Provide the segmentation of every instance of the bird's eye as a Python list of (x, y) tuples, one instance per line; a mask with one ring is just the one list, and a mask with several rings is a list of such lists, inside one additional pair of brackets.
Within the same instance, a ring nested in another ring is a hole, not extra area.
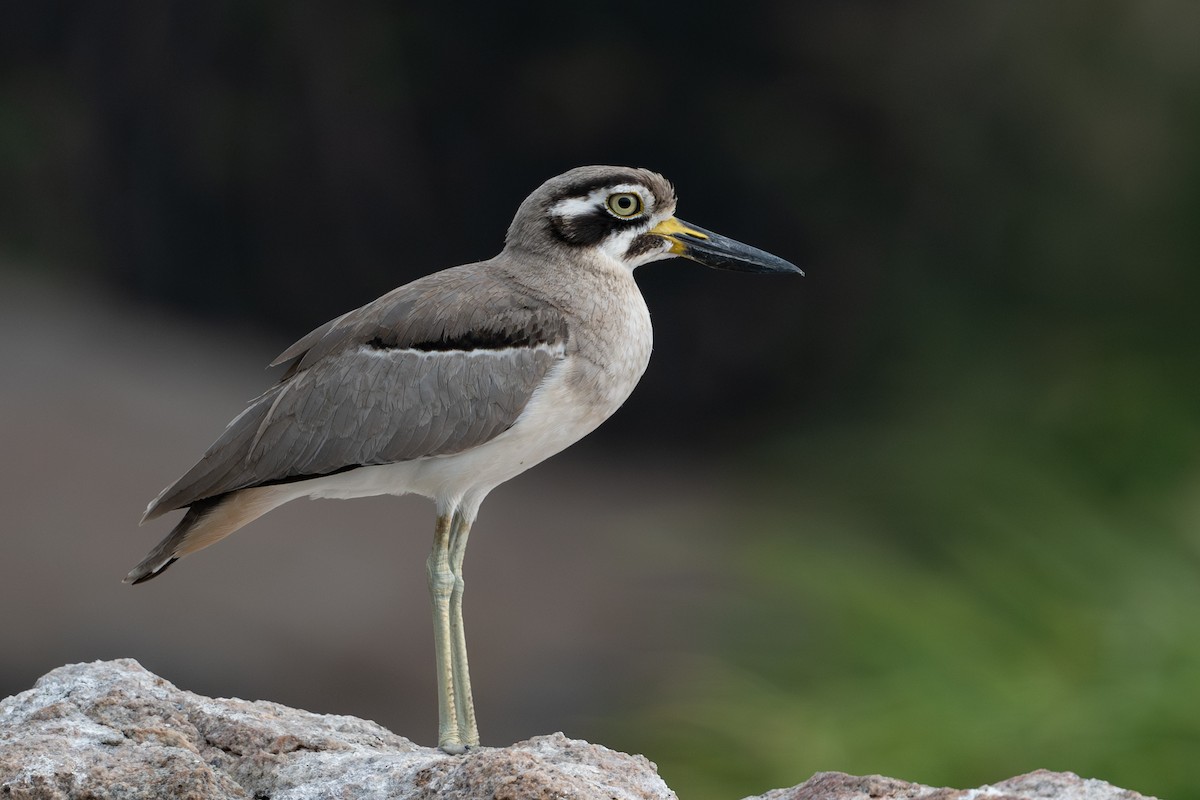
[(617, 217), (628, 218), (638, 215), (643, 211), (643, 203), (639, 194), (631, 192), (622, 192), (609, 195), (606, 202), (608, 210)]

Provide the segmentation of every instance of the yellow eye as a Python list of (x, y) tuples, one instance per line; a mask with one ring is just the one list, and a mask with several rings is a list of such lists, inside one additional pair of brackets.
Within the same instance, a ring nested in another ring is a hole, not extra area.
[(614, 215), (621, 218), (630, 218), (643, 212), (642, 198), (636, 193), (628, 192), (610, 194), (606, 201), (607, 208)]

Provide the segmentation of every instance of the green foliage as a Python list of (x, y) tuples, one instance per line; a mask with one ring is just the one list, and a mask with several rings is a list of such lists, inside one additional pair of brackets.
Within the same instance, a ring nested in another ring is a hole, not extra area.
[[(1200, 339), (1200, 247), (1195, 223), (1200, 207), (1200, 119), (1195, 90), (1200, 61), (1179, 46), (1180, 21), (1195, 14), (1185, 3), (933, 5), (893, 26), (853, 4), (837, 4), (848, 24), (830, 27), (826, 59), (895, 149), (875, 148), (856, 170), (846, 152), (863, 150), (864, 139), (847, 136), (826, 161), (838, 177), (817, 220), (821, 230), (866, 231), (859, 246), (826, 253), (810, 274), (822, 290), (832, 275), (870, 274), (845, 307), (845, 324), (830, 316), (812, 347), (839, 356), (837, 392), (746, 453), (732, 473), (754, 472), (751, 498), (694, 538), (718, 571), (733, 572), (734, 589), (712, 599), (712, 648), (681, 655), (627, 725), (632, 745), (654, 757), (668, 782), (689, 800), (734, 797), (797, 783), (817, 770), (880, 773), (933, 784), (974, 786), (1037, 768), (1068, 770), (1174, 800), (1199, 797), (1192, 774), (1200, 743)], [(805, 186), (829, 173), (787, 173), (782, 152), (767, 152), (761, 172)], [(795, 371), (797, 398), (808, 375)]]
[(683, 798), (734, 797), (799, 782), (820, 769), (886, 774), (938, 785), (974, 786), (1037, 768), (1069, 770), (1163, 797), (1197, 797), (1189, 773), (1200, 742), (1200, 533), (1200, 425), (1188, 387), (1200, 361), (1191, 353), (1169, 367), (1136, 359), (1080, 360), (1021, 384), (1015, 362), (995, 362), (941, 382), (936, 395), (909, 387), (902, 412), (873, 414), (866, 425), (780, 439), (764, 454), (773, 465), (750, 512), (715, 522), (713, 531), (736, 532), (738, 590), (710, 609), (719, 642), (713, 652), (681, 657), (656, 699), (634, 721), (644, 747)]

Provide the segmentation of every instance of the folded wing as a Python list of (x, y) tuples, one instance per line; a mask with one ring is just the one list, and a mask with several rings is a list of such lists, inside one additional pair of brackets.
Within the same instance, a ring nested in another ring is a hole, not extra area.
[[(563, 357), (569, 340), (566, 322), (557, 311), (488, 270), (456, 268), (421, 279), (318, 328), (283, 353), (274, 363), (293, 362), (279, 383), (249, 404), (191, 470), (169, 487), (148, 508), (145, 519), (238, 489), (329, 475), (358, 467), (457, 453), (485, 443), (513, 425), (552, 367)], [(456, 299), (465, 296), (469, 284), (472, 301), (469, 308)]]

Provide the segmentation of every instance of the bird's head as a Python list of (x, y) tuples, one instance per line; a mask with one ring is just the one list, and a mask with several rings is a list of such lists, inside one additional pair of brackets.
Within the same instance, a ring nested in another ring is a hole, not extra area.
[(679, 255), (711, 267), (750, 272), (803, 273), (798, 267), (776, 256), (675, 218), (676, 196), (673, 186), (663, 176), (645, 169), (605, 166), (578, 167), (545, 182), (522, 203), (508, 231), (507, 244), (510, 248), (562, 253), (562, 248), (597, 251), (632, 270), (646, 263)]

